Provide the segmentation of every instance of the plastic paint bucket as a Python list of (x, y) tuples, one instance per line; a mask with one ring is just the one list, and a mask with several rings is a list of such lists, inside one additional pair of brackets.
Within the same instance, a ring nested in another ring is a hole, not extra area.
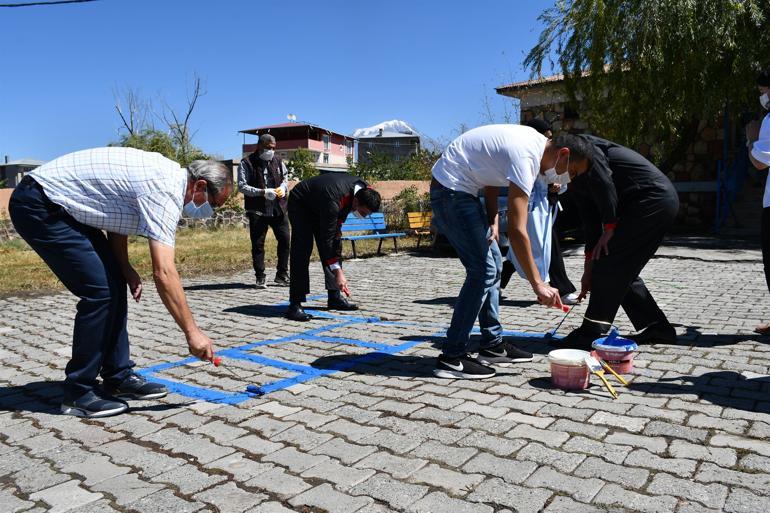
[(631, 340), (620, 337), (616, 337), (611, 341), (611, 345), (604, 345), (606, 337), (602, 337), (595, 340), (592, 345), (597, 356), (606, 362), (613, 370), (619, 374), (627, 374), (633, 372), (633, 362), (635, 355), (638, 350), (638, 345)]
[(554, 385), (559, 388), (566, 390), (576, 390), (587, 389), (589, 382), (589, 372), (584, 360), (590, 354), (586, 351), (571, 349), (558, 349), (548, 353), (548, 359), (550, 364), (551, 378)]

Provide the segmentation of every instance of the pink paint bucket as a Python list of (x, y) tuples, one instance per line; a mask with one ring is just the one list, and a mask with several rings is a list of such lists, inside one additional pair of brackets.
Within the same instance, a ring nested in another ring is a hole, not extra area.
[(584, 360), (590, 354), (586, 351), (571, 349), (558, 349), (548, 353), (548, 359), (550, 366), (552, 383), (557, 387), (566, 390), (579, 390), (586, 389), (589, 384), (589, 372)]
[[(638, 345), (631, 340), (616, 336), (614, 337), (609, 336), (596, 339), (592, 344), (595, 354), (609, 365), (617, 374), (630, 374), (633, 370), (633, 363), (635, 355), (638, 350)], [(609, 340), (609, 345), (606, 341)]]

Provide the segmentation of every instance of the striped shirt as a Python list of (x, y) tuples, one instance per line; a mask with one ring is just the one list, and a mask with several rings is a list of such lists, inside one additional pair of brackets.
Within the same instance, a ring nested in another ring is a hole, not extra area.
[(65, 155), (43, 165), (29, 173), (42, 187), (49, 199), (62, 207), (76, 220), (86, 225), (110, 232), (125, 235), (140, 235), (173, 247), (175, 242), (175, 232), (181, 215), (188, 174), (175, 162), (158, 154), (131, 148), (106, 147), (79, 151)]

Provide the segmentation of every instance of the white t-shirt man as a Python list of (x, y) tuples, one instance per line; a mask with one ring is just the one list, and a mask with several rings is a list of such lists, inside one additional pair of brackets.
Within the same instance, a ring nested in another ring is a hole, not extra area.
[(464, 133), (449, 144), (432, 170), (432, 175), (440, 184), (449, 189), (475, 195), (484, 187), (507, 187), (510, 181), (529, 196), (540, 169), (540, 162), (544, 154), (547, 138), (531, 127), (508, 124), (480, 126)]
[[(770, 166), (770, 114), (767, 114), (762, 122), (758, 138), (754, 143), (751, 152), (752, 157), (756, 160)], [(763, 200), (763, 208), (767, 208), (770, 207), (770, 174), (766, 182)]]

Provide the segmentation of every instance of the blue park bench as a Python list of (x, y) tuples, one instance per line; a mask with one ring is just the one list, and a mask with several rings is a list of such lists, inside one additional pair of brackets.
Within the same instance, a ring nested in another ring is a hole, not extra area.
[[(397, 238), (407, 235), (404, 233), (388, 233), (386, 224), (383, 213), (373, 213), (366, 217), (361, 219), (350, 214), (342, 225), (340, 230), (343, 234), (341, 241), (350, 241), (352, 246), (353, 257), (357, 258), (355, 242), (358, 240), (375, 239), (379, 239), (379, 243), (377, 253), (381, 255), (381, 249), (383, 240), (389, 238), (393, 239), (394, 245), (394, 250), (398, 253)], [(355, 235), (344, 235), (345, 232), (360, 232), (363, 234)]]

